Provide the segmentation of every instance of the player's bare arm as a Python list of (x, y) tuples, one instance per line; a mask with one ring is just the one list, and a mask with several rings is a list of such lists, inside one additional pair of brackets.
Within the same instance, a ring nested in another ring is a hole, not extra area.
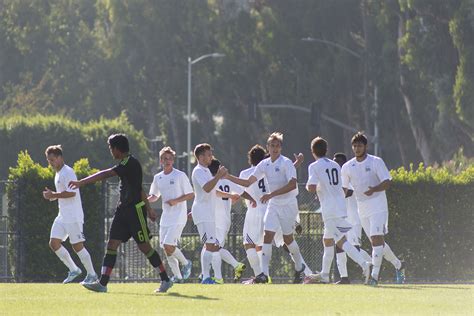
[(255, 176), (251, 176), (247, 179), (243, 179), (232, 175), (228, 174), (226, 178), (231, 181), (241, 186), (248, 187), (258, 180), (257, 179)]
[(210, 193), (214, 188), (217, 184), (217, 182), (228, 174), (228, 170), (223, 166), (220, 166), (216, 174), (213, 179), (208, 182), (203, 186), (203, 190), (208, 193)]
[(294, 160), (293, 164), (295, 168), (299, 168), (304, 161), (304, 155), (301, 153), (297, 154), (294, 154), (295, 162)]
[(179, 203), (187, 201), (193, 199), (195, 195), (194, 196), (194, 192), (190, 192), (192, 193), (185, 194), (177, 198), (169, 200), (170, 201), (165, 201), (165, 203), (171, 206), (177, 205)]
[(241, 197), (245, 199), (250, 201), (251, 206), (254, 208), (258, 205), (257, 204), (253, 197), (251, 195), (244, 191), (241, 195)]
[(68, 187), (72, 189), (76, 189), (81, 187), (82, 186), (100, 181), (104, 180), (111, 177), (117, 176), (117, 174), (111, 167), (110, 169), (102, 170), (92, 175), (87, 177), (80, 180), (72, 181), (69, 182)]
[(287, 184), (279, 189), (267, 194), (263, 195), (261, 199), (261, 202), (264, 203), (268, 202), (273, 197), (285, 194), (297, 188), (297, 182), (296, 178), (292, 178)]
[(152, 222), (155, 222), (157, 218), (157, 214), (155, 210), (151, 208), (151, 207), (146, 194), (142, 187), (141, 194), (141, 198), (142, 200), (145, 204), (145, 209), (147, 213), (148, 219), (149, 217)]
[(65, 191), (61, 192), (57, 192), (53, 191), (47, 187), (45, 187), (45, 189), (43, 192), (43, 197), (48, 200), (53, 201), (57, 199), (64, 198), (71, 198), (75, 196), (76, 194), (75, 192)]
[(317, 185), (311, 184), (307, 185), (306, 186), (306, 190), (311, 193), (316, 193)]
[(365, 195), (370, 196), (374, 193), (377, 192), (385, 191), (386, 190), (390, 187), (391, 181), (390, 179), (386, 179), (376, 186), (373, 187), (369, 186), (369, 190), (368, 190), (365, 192), (364, 193)]
[(240, 197), (240, 195), (234, 193), (230, 193), (219, 190), (216, 190), (216, 194), (218, 197), (231, 199), (233, 202), (237, 201)]
[(150, 194), (147, 198), (150, 203), (153, 203), (159, 200), (160, 196), (157, 196), (153, 194), (151, 196)]

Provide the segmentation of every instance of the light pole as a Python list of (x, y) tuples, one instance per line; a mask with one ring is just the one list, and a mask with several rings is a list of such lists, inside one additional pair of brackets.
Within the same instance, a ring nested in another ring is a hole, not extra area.
[[(329, 45), (340, 49), (348, 53), (362, 61), (364, 61), (362, 55), (338, 43), (318, 38), (307, 37), (300, 40), (307, 42), (315, 42)], [(378, 156), (379, 146), (379, 137), (378, 133), (377, 114), (378, 109), (377, 98), (377, 85), (375, 85), (374, 90), (374, 133), (373, 137), (374, 147), (374, 154)], [(366, 90), (364, 87), (364, 91)]]
[(187, 173), (190, 178), (191, 176), (191, 91), (192, 65), (204, 59), (209, 58), (220, 58), (225, 56), (224, 54), (216, 53), (212, 53), (210, 54), (206, 54), (199, 57), (193, 60), (188, 56), (188, 86), (187, 101), (188, 99), (187, 108)]

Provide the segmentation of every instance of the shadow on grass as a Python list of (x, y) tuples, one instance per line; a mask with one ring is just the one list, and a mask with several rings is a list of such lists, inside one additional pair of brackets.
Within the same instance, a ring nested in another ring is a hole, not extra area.
[(399, 289), (403, 289), (408, 290), (406, 289), (417, 290), (421, 290), (426, 288), (431, 289), (438, 289), (459, 290), (470, 290), (472, 289), (468, 287), (456, 286), (447, 286), (427, 285), (410, 285), (407, 284), (403, 285), (381, 285), (376, 288)]
[(110, 292), (110, 294), (117, 295), (135, 296), (139, 296), (144, 297), (142, 296), (153, 297), (171, 297), (187, 299), (204, 300), (219, 300), (218, 298), (208, 297), (201, 295), (185, 295), (178, 293), (174, 292), (168, 293), (145, 293), (147, 294), (139, 293), (121, 292), (117, 292), (113, 291), (115, 292)]

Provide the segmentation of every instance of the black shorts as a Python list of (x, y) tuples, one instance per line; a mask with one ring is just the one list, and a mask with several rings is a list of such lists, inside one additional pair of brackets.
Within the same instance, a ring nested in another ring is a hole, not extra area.
[(111, 225), (109, 239), (112, 240), (120, 240), (123, 242), (127, 242), (132, 236), (138, 245), (139, 244), (149, 242), (152, 236), (147, 225), (147, 215), (144, 208), (145, 202), (140, 202), (134, 206), (124, 207), (118, 207), (115, 214)]

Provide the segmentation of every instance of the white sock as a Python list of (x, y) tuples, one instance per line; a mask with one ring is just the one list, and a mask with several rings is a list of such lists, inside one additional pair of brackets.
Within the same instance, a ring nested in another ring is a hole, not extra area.
[(305, 276), (309, 276), (309, 275), (313, 274), (312, 270), (310, 269), (302, 257), (302, 262), (305, 266), (304, 272)]
[(267, 276), (269, 276), (269, 264), (271, 259), (272, 253), (272, 244), (268, 244), (264, 243), (262, 249), (262, 272)]
[(187, 260), (184, 255), (180, 249), (176, 247), (175, 250), (172, 255), (180, 262), (183, 266), (187, 264)]
[(360, 266), (364, 269), (366, 265), (366, 263), (361, 254), (354, 246), (347, 241), (346, 240), (342, 246), (342, 249), (346, 252), (348, 256)]
[(261, 265), (260, 262), (259, 257), (255, 248), (250, 248), (246, 250), (247, 257), (251, 267), (252, 267), (255, 276), (257, 276), (262, 273)]
[(211, 263), (213, 259), (213, 254), (205, 249), (202, 251), (201, 260), (201, 267), (202, 271), (203, 279), (204, 280), (210, 277), (210, 273)]
[(172, 271), (173, 275), (180, 279), (182, 279), (182, 275), (179, 268), (179, 263), (176, 257), (172, 255), (171, 256), (167, 256), (168, 264), (170, 267)]
[(364, 249), (360, 248), (359, 247), (359, 252), (360, 252), (364, 260), (364, 261), (368, 262), (372, 262), (372, 258), (371, 257)]
[(383, 255), (385, 259), (392, 263), (392, 264), (397, 270), (401, 268), (401, 262), (396, 256), (393, 252), (390, 247), (387, 243), (385, 243), (384, 248)]
[(298, 245), (296, 241), (294, 239), (293, 242), (291, 244), (287, 245), (287, 247), (291, 254), (295, 264), (295, 269), (296, 271), (300, 271), (302, 269), (303, 265), (303, 259)]
[[(257, 251), (257, 253), (259, 260), (260, 268), (262, 271), (263, 273), (263, 250), (259, 250), (261, 251)], [(262, 246), (263, 248), (263, 245)]]
[(219, 251), (223, 261), (229, 264), (234, 268), (236, 268), (237, 267), (239, 263), (232, 255), (227, 249), (222, 248), (221, 247)]
[(72, 259), (68, 251), (62, 245), (55, 253), (59, 258), (67, 267), (69, 270), (70, 271), (75, 271), (79, 269)]
[(219, 251), (212, 253), (212, 266), (214, 273), (215, 278), (218, 279), (222, 279), (222, 274), (221, 269), (222, 259)]
[(378, 279), (379, 273), (380, 271), (383, 258), (383, 246), (375, 246), (377, 247), (373, 247), (372, 254), (372, 262), (373, 266), (372, 271), (372, 278), (376, 280)]
[(96, 273), (93, 267), (92, 260), (91, 262), (91, 257), (89, 253), (86, 249), (87, 248), (83, 248), (81, 251), (77, 252), (77, 254), (86, 270), (88, 275), (92, 275), (90, 276), (96, 275)]
[(333, 260), (334, 254), (334, 246), (326, 247), (325, 245), (324, 250), (322, 262), (322, 269), (321, 274), (324, 276), (329, 276), (330, 268)]
[(341, 278), (344, 277), (348, 277), (347, 266), (347, 256), (345, 252), (338, 252), (340, 253), (336, 253), (336, 260), (339, 273)]

